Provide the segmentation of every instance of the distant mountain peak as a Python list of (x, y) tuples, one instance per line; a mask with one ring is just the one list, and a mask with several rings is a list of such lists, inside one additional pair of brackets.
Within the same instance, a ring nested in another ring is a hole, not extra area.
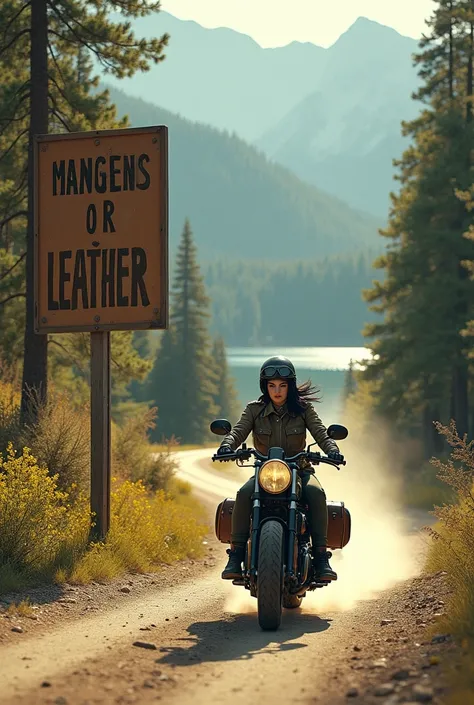
[(375, 38), (381, 42), (385, 41), (388, 37), (399, 40), (407, 39), (413, 43), (413, 39), (401, 34), (393, 28), (363, 16), (359, 16), (356, 20), (336, 41), (331, 48), (337, 45), (345, 44), (348, 41), (360, 41), (369, 38), (373, 42)]
[[(208, 27), (193, 19), (183, 19), (161, 9), (159, 15), (159, 19), (163, 19), (177, 27), (192, 29), (213, 38), (221, 37), (226, 39), (230, 37), (233, 39), (244, 41), (257, 47), (262, 48), (257, 41), (247, 34), (238, 30), (225, 26)], [(171, 32), (171, 38), (174, 36)]]

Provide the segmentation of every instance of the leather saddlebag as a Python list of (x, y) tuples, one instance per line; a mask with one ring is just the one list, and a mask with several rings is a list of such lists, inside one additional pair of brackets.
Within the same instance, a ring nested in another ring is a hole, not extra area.
[(351, 517), (349, 512), (343, 502), (327, 501), (328, 515), (328, 548), (333, 549), (340, 549), (347, 545), (350, 539), (351, 529)]
[(228, 498), (219, 503), (216, 511), (215, 522), (215, 532), (218, 540), (223, 543), (230, 544), (231, 542), (231, 526), (232, 514), (235, 503), (235, 499)]

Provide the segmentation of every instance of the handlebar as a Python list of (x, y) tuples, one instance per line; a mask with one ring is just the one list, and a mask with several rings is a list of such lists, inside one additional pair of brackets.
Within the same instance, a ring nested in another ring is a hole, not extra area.
[[(215, 454), (211, 457), (213, 462), (217, 461), (221, 462), (230, 461), (249, 460), (253, 456), (258, 460), (263, 462), (269, 460), (268, 456), (259, 453), (256, 449), (250, 448), (248, 449), (239, 449), (231, 454), (219, 455)], [(344, 460), (340, 462), (332, 460), (322, 455), (318, 452), (302, 451), (294, 456), (284, 459), (284, 462), (289, 463), (294, 463), (301, 458), (305, 458), (312, 464), (316, 464), (325, 463), (337, 468), (341, 465), (346, 466), (346, 461)]]

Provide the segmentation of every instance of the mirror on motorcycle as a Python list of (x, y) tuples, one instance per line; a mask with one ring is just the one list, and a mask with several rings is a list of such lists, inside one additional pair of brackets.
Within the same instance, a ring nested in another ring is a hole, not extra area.
[(221, 436), (225, 436), (229, 434), (232, 428), (232, 427), (229, 421), (225, 419), (216, 419), (211, 423), (210, 428), (211, 432), (217, 435)]
[(346, 439), (348, 435), (348, 429), (341, 425), (337, 424), (333, 424), (328, 427), (327, 432), (329, 437), (334, 440), (338, 441)]

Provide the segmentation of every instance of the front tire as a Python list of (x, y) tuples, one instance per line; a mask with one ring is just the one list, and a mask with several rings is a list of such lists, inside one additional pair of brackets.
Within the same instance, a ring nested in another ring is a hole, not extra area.
[(271, 520), (263, 525), (260, 534), (258, 558), (257, 594), (258, 608), (258, 621), (262, 630), (276, 630), (280, 626), (282, 613), (283, 581), (283, 527), (279, 522)]

